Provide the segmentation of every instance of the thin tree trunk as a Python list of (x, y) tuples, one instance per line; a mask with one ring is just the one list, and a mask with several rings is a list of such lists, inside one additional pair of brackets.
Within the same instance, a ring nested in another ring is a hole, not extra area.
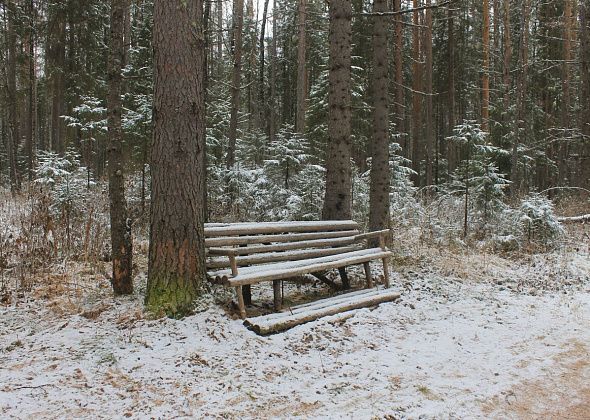
[(510, 104), (510, 96), (511, 80), (510, 71), (512, 56), (510, 12), (510, 0), (504, 0), (504, 12), (503, 16), (504, 34), (504, 42), (503, 77), (503, 96), (504, 112), (507, 114)]
[(13, 0), (9, 0), (7, 4), (7, 11), (8, 17), (7, 21), (8, 25), (7, 32), (8, 53), (7, 60), (7, 75), (8, 127), (9, 135), (7, 141), (7, 150), (11, 191), (14, 193), (20, 190), (20, 181), (17, 166), (17, 153), (20, 136), (19, 130), (18, 107), (16, 92), (16, 67), (17, 63), (16, 56), (16, 45), (17, 37), (15, 25), (16, 13), (16, 7)]
[[(65, 127), (63, 119), (61, 118), (65, 110), (65, 97), (64, 93), (65, 85), (64, 81), (65, 63), (65, 52), (66, 30), (65, 13), (61, 10), (54, 11), (49, 19), (49, 38), (48, 42), (49, 56), (51, 64), (50, 73), (51, 97), (51, 107), (50, 140), (52, 149), (62, 155), (65, 151)], [(57, 4), (55, 7), (60, 8)]]
[(306, 0), (298, 0), (298, 18), (297, 22), (298, 28), (297, 64), (297, 106), (295, 130), (299, 133), (304, 133), (305, 129), (306, 95)]
[(35, 37), (36, 13), (34, 0), (30, 0), (28, 5), (29, 13), (28, 48), (27, 65), (28, 63), (28, 117), (26, 143), (27, 167), (28, 181), (32, 182), (35, 160), (35, 153), (37, 125), (37, 103), (36, 76)]
[[(373, 130), (372, 161), (370, 176), (370, 196), (369, 229), (374, 230), (381, 230), (389, 227), (390, 221), (390, 202), (389, 198), (390, 188), (389, 147), (389, 121), (388, 98), (388, 60), (387, 37), (387, 16), (373, 16), (373, 75), (372, 80), (374, 105), (373, 112)], [(373, 13), (382, 13), (387, 11), (387, 0), (373, 0)]]
[(203, 68), (204, 55), (203, 12), (202, 0), (187, 2), (180, 0), (155, 0), (153, 36), (154, 48), (154, 136), (151, 156), (152, 190), (148, 279), (145, 302), (148, 309), (175, 317), (187, 314), (196, 298), (200, 295), (205, 278), (204, 221), (205, 206), (202, 201), (205, 178), (202, 161), (205, 151)]
[(413, 87), (412, 85), (413, 93), (412, 120), (413, 125), (412, 132), (412, 167), (416, 174), (414, 177), (415, 184), (419, 186), (421, 179), (420, 174), (422, 155), (421, 149), (422, 141), (422, 121), (421, 117), (422, 109), (422, 100), (421, 96), (422, 86), (422, 71), (421, 56), (420, 33), (420, 26), (419, 11), (417, 9), (420, 5), (419, 0), (413, 0), (413, 26), (413, 38), (412, 42), (413, 48), (413, 69), (412, 73)]
[(426, 148), (426, 185), (433, 185), (434, 145), (435, 141), (433, 103), (433, 67), (432, 36), (432, 17), (431, 0), (426, 0), (426, 6), (429, 7), (425, 12), (425, 27), (424, 37), (425, 67), (425, 80), (426, 110), (425, 117), (426, 121), (425, 126)]
[(269, 140), (271, 143), (275, 141), (277, 129), (277, 114), (276, 110), (277, 106), (276, 100), (277, 66), (277, 9), (276, 0), (273, 0), (273, 36), (271, 44), (271, 57), (270, 80), (270, 99), (269, 132)]
[(221, 79), (223, 72), (223, 0), (216, 0), (216, 9), (217, 31), (216, 33), (217, 37), (216, 43), (217, 51), (217, 58), (216, 56), (217, 64), (217, 77)]
[[(453, 8), (449, 7), (447, 12), (448, 36), (448, 134), (451, 135), (456, 124), (455, 109), (455, 47), (454, 24), (454, 17)], [(455, 170), (457, 163), (457, 156), (456, 145), (452, 142), (447, 142), (448, 154), (449, 173)]]
[(268, 125), (264, 123), (266, 117), (267, 117), (269, 108), (265, 101), (265, 91), (266, 87), (265, 82), (265, 38), (268, 9), (269, 0), (265, 0), (261, 25), (261, 31), (259, 41), (260, 66), (259, 73), (258, 101), (259, 103), (259, 119), (260, 126), (266, 129)]
[(132, 247), (131, 224), (127, 209), (127, 202), (125, 196), (125, 186), (123, 156), (123, 138), (121, 118), (122, 110), (121, 96), (122, 90), (122, 79), (121, 74), (125, 57), (124, 35), (125, 29), (126, 0), (111, 0), (111, 21), (107, 84), (108, 88), (108, 123), (109, 145), (107, 150), (108, 158), (111, 240), (112, 248), (112, 284), (115, 295), (131, 294), (133, 290), (132, 275)]
[(243, 0), (234, 0), (233, 17), (233, 67), (232, 74), (230, 124), (228, 137), (229, 143), (226, 164), (227, 169), (233, 169), (235, 165), (235, 152), (240, 101), (242, 62), (242, 43), (243, 15), (244, 11)]
[(517, 76), (516, 107), (515, 126), (511, 160), (511, 176), (512, 186), (511, 193), (514, 198), (521, 190), (521, 175), (518, 169), (518, 160), (519, 156), (518, 151), (520, 140), (520, 134), (524, 129), (523, 122), (525, 110), (525, 104), (527, 83), (528, 65), (528, 49), (529, 29), (528, 29), (530, 9), (530, 0), (523, 0), (522, 6), (521, 27), (521, 35), (519, 51), (519, 64), (520, 70)]
[(483, 34), (482, 38), (483, 50), (483, 55), (482, 72), (483, 70), (482, 81), (482, 130), (488, 132), (490, 127), (489, 124), (489, 112), (490, 90), (489, 84), (490, 80), (489, 74), (490, 58), (489, 50), (490, 46), (490, 28), (489, 5), (488, 0), (483, 0)]
[(570, 86), (570, 63), (572, 59), (571, 45), (573, 16), (572, 4), (571, 0), (564, 0), (564, 9), (562, 27), (563, 25), (563, 52), (562, 75), (562, 92), (561, 115), (561, 125), (564, 130), (564, 135), (567, 139), (562, 139), (559, 146), (558, 176), (559, 180), (558, 184), (562, 186), (567, 184), (568, 166), (568, 159), (569, 141), (567, 138), (571, 137), (569, 120), (570, 120), (571, 97)]
[[(408, 149), (409, 142), (405, 126), (405, 108), (403, 70), (403, 22), (401, 14), (395, 16), (394, 32), (395, 30), (394, 53), (395, 79), (395, 95), (394, 112), (396, 120), (397, 130), (402, 136), (403, 153), (407, 157), (411, 156)], [(401, 0), (393, 0), (394, 13), (401, 11)]]
[(323, 210), (323, 220), (344, 219), (351, 219), (352, 213), (351, 146), (351, 51), (352, 33), (351, 26), (352, 6), (350, 0), (331, 0), (329, 4), (329, 56), (328, 131), (329, 139), (326, 166), (326, 193)]

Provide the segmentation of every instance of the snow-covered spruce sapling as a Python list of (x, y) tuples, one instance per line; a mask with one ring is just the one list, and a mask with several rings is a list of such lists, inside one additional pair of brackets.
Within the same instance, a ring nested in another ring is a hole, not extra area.
[(450, 192), (462, 194), (464, 199), (463, 237), (467, 236), (469, 228), (468, 221), (471, 207), (480, 214), (485, 225), (491, 215), (503, 209), (504, 189), (510, 182), (499, 172), (495, 162), (500, 156), (509, 154), (505, 150), (487, 143), (488, 132), (482, 131), (479, 125), (475, 121), (467, 120), (453, 128), (453, 135), (446, 139), (458, 146), (465, 152), (466, 159), (462, 161), (452, 175), (447, 187)]

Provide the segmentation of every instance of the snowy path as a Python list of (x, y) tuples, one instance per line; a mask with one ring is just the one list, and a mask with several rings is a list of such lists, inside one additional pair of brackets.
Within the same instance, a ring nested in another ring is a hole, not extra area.
[(327, 319), (295, 328), (283, 334), (262, 338), (246, 330), (239, 321), (232, 320), (219, 308), (181, 320), (144, 320), (139, 298), (116, 302), (110, 300), (96, 313), (56, 317), (38, 302), (22, 303), (18, 306), (0, 307), (0, 417), (29, 418), (81, 417), (106, 418), (186, 417), (269, 418), (278, 417), (379, 418), (530, 418), (576, 412), (580, 419), (590, 416), (590, 290), (539, 293), (538, 297), (519, 294), (492, 284), (476, 284), (436, 276), (414, 279), (400, 303), (384, 304), (374, 310), (363, 309), (347, 320)]

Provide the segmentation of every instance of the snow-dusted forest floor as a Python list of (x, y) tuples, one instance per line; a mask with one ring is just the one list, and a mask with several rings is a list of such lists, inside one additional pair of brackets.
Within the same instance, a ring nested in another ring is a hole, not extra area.
[[(497, 255), (469, 252), (454, 253), (422, 249), (396, 261), (393, 285), (403, 293), (401, 301), (317, 321), (266, 338), (249, 331), (221, 305), (182, 320), (150, 319), (142, 311), (143, 280), (138, 280), (136, 296), (114, 300), (110, 295), (110, 284), (100, 272), (75, 263), (57, 273), (49, 274), (31, 292), (6, 295), (0, 307), (0, 418), (161, 418), (184, 417), (258, 418), (294, 417), (309, 418), (590, 418), (590, 258), (586, 242), (557, 252), (509, 259)], [(288, 286), (290, 296), (317, 292), (319, 285)], [(255, 293), (255, 301), (271, 298), (271, 286), (265, 285)]]

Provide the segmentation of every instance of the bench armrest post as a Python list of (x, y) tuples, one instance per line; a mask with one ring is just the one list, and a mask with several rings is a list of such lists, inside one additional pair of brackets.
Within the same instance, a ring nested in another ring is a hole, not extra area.
[(238, 275), (238, 269), (235, 255), (229, 255), (229, 259), (232, 273), (232, 277), (233, 275), (234, 277)]

